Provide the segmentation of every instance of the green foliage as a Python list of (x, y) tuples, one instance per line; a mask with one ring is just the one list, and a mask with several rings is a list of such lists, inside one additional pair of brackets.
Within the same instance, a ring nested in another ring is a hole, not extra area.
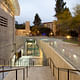
[[(63, 35), (64, 36), (64, 35), (67, 35), (69, 33), (69, 31), (73, 30), (72, 31), (75, 31), (76, 33), (80, 34), (80, 5), (78, 5), (74, 8), (74, 16), (72, 17), (71, 13), (70, 12), (69, 9), (65, 7), (65, 5), (66, 3), (63, 2), (63, 0), (58, 0), (56, 1), (56, 8), (55, 8), (55, 11), (56, 11), (56, 17), (57, 17), (57, 33), (58, 33), (58, 35)], [(60, 7), (60, 6), (62, 6), (62, 4), (63, 4), (63, 7)], [(61, 4), (61, 3), (63, 3)], [(59, 7), (60, 7), (60, 8)]]
[(70, 27), (70, 23), (72, 19), (72, 16), (69, 10), (65, 5), (67, 5), (65, 4), (67, 3), (62, 0), (56, 0), (56, 9), (55, 7), (56, 15), (55, 15), (57, 18), (57, 31), (58, 35), (66, 35), (68, 32)]
[(45, 36), (49, 36), (49, 34), (51, 31), (51, 29), (43, 26), (39, 27), (36, 26), (32, 27), (31, 31), (33, 36), (34, 35), (37, 36), (38, 34), (38, 36), (43, 34), (44, 33), (47, 35)]
[(66, 8), (63, 13), (58, 15), (57, 25), (57, 29), (58, 29), (60, 35), (67, 35), (68, 31), (69, 31), (72, 20), (71, 22), (72, 18), (72, 16), (68, 8)]
[(68, 23), (72, 18), (71, 14), (68, 8), (67, 7), (63, 13), (58, 15), (59, 20), (58, 18), (59, 25), (60, 24)]
[(80, 5), (77, 5), (74, 9), (74, 17), (72, 19), (71, 25), (72, 29), (76, 30), (79, 34), (80, 32)]
[(33, 26), (31, 30), (33, 36), (34, 34), (36, 37), (37, 33), (38, 29), (39, 31), (39, 27), (35, 26)]
[(62, 14), (65, 9), (65, 7), (66, 3), (62, 0), (56, 0), (56, 9), (55, 7), (56, 14), (55, 15), (57, 18), (58, 20), (58, 15)]
[(25, 29), (25, 24), (15, 24), (15, 28), (18, 29)]
[(76, 16), (80, 16), (80, 5), (78, 4), (74, 9), (74, 15)]
[(50, 28), (44, 27), (40, 27), (39, 29), (41, 36), (44, 32), (46, 35), (46, 36), (50, 36), (49, 35), (52, 30)]
[(41, 20), (38, 14), (37, 15), (36, 13), (35, 18), (33, 22), (33, 23), (35, 26), (39, 26), (41, 24)]

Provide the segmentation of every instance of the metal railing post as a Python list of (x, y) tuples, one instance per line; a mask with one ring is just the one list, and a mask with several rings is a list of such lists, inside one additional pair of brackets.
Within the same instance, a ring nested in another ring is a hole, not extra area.
[(50, 69), (51, 67), (51, 57), (50, 59)]
[(69, 80), (69, 68), (68, 71), (68, 77), (67, 75), (68, 79)]
[(33, 67), (34, 65), (34, 60), (33, 62)]
[(59, 80), (59, 67), (58, 69), (58, 80)]
[(25, 80), (25, 67), (23, 70), (23, 80)]
[[(4, 72), (2, 72), (2, 79), (4, 79)], [(2, 66), (2, 70), (4, 71), (4, 66)]]
[(9, 60), (8, 62), (8, 67), (9, 65)]
[(5, 64), (5, 59), (4, 61), (4, 66)]
[(49, 59), (47, 59), (47, 64), (49, 67)]
[(28, 65), (26, 68), (26, 74), (28, 78)]
[(16, 71), (16, 80), (17, 80), (17, 69)]
[(53, 65), (53, 77), (54, 75), (54, 63)]

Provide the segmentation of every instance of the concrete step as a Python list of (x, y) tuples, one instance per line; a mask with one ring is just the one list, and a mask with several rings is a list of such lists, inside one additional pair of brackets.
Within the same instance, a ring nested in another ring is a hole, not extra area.
[(29, 73), (28, 80), (54, 80), (54, 78), (50, 69), (50, 67), (46, 66), (44, 67), (30, 67), (29, 70), (28, 75)]
[[(51, 71), (49, 66), (38, 66), (40, 67), (35, 66), (37, 67), (29, 67), (28, 70), (28, 78), (27, 75), (27, 69), (25, 69), (25, 80), (54, 80), (54, 78)], [(3, 79), (6, 80), (16, 80), (16, 71), (12, 71), (8, 73), (8, 75)], [(18, 71), (17, 78), (18, 76), (17, 80), (23, 80), (23, 70), (18, 70)]]

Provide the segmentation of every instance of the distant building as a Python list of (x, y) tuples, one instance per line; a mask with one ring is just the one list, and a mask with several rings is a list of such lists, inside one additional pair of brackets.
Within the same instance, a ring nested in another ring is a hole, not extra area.
[(30, 32), (30, 22), (28, 20), (25, 24), (25, 29), (27, 34), (31, 33)]
[(0, 64), (3, 64), (5, 60), (5, 64), (7, 64), (11, 61), (10, 60), (15, 52), (14, 46), (15, 40), (15, 21), (14, 16), (18, 16), (20, 12), (20, 10), (19, 5), (17, 0), (0, 0)]
[(54, 22), (47, 22), (43, 23), (44, 27), (50, 28), (53, 32), (55, 36), (56, 34), (56, 21), (52, 21)]
[(30, 32), (30, 22), (28, 21), (26, 21), (25, 25), (25, 29), (16, 29), (16, 35), (20, 35), (18, 36), (22, 35), (24, 36), (27, 35), (28, 36)]

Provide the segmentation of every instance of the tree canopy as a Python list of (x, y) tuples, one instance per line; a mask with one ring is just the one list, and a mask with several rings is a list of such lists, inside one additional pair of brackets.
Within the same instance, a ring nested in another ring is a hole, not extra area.
[(18, 29), (25, 29), (25, 24), (24, 23), (22, 24), (15, 24), (15, 28)]
[(49, 36), (50, 32), (52, 32), (52, 30), (50, 28), (42, 26), (40, 27), (34, 26), (33, 28), (32, 26), (31, 32), (32, 30), (32, 35), (38, 35), (38, 36), (40, 35), (45, 36), (43, 35), (48, 36)]
[(70, 24), (72, 17), (71, 12), (70, 14), (69, 8), (66, 7), (66, 2), (65, 2), (62, 0), (56, 0), (56, 9), (55, 7), (56, 15), (55, 15), (57, 18), (57, 31), (59, 34), (57, 35), (66, 35), (70, 28)]
[(38, 14), (36, 13), (33, 23), (35, 26), (39, 26), (41, 24), (41, 20)]
[(74, 16), (72, 20), (72, 23), (71, 24), (73, 29), (75, 29), (79, 34), (80, 32), (80, 5), (77, 5), (74, 9), (73, 7), (74, 11)]
[(62, 0), (56, 0), (56, 9), (55, 7), (56, 14), (55, 15), (57, 18), (58, 20), (58, 15), (62, 14), (65, 9), (66, 2), (65, 2)]

